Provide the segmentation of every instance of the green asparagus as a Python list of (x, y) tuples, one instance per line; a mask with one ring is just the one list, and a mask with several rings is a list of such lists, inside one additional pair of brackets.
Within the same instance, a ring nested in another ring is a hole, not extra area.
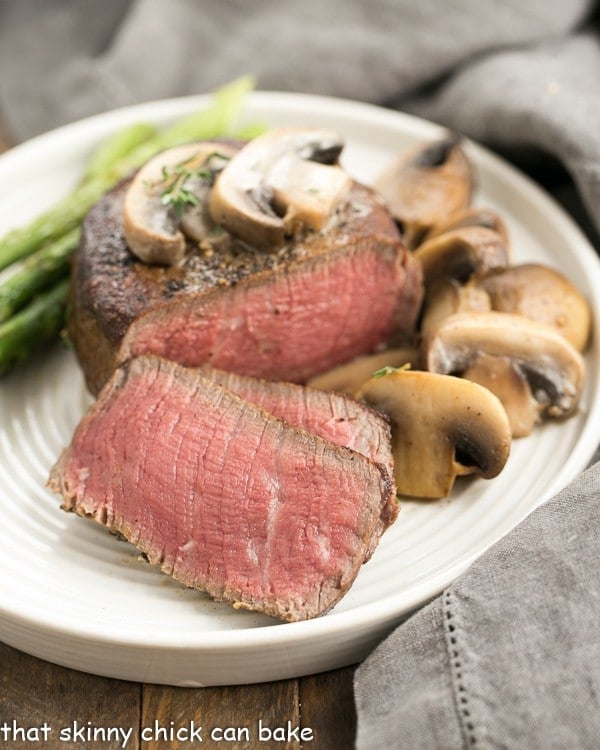
[(187, 142), (225, 136), (250, 138), (264, 131), (264, 126), (250, 124), (242, 131), (232, 131), (244, 97), (254, 84), (252, 77), (243, 77), (216, 91), (207, 109), (183, 119), (161, 132), (147, 125), (137, 124), (111, 136), (94, 151), (79, 186), (52, 209), (34, 220), (29, 225), (12, 231), (0, 240), (0, 271), (16, 261), (25, 259), (22, 266), (9, 275), (0, 285), (0, 376), (25, 359), (43, 343), (57, 337), (64, 325), (68, 280), (69, 256), (77, 245), (80, 234), (80, 225), (91, 206), (116, 182), (140, 166), (161, 150)]
[(69, 257), (79, 242), (80, 230), (77, 228), (70, 231), (57, 240), (44, 246), (31, 255), (16, 272), (12, 273), (0, 286), (0, 324), (11, 317), (10, 316), (26, 304), (35, 294), (66, 277), (69, 269)]
[(158, 138), (156, 152), (169, 147), (195, 140), (201, 140), (220, 136), (233, 135), (232, 129), (235, 124), (245, 97), (255, 85), (255, 79), (251, 76), (244, 76), (222, 87), (213, 93), (211, 106), (177, 122), (163, 132)]
[(89, 160), (83, 177), (82, 182), (93, 180), (109, 172), (122, 160), (143, 143), (157, 136), (157, 128), (145, 123), (136, 123), (110, 136), (95, 149)]
[(64, 318), (69, 281), (65, 279), (50, 290), (39, 296), (29, 305), (0, 326), (0, 376), (6, 372), (19, 362), (29, 357), (44, 344), (56, 338), (59, 334), (64, 324)]
[(160, 151), (185, 143), (198, 140), (207, 140), (211, 138), (237, 135), (232, 130), (242, 105), (244, 97), (254, 87), (254, 78), (247, 76), (238, 79), (215, 91), (210, 104), (207, 108), (180, 120), (136, 148), (115, 166), (117, 180), (126, 175), (146, 162)]
[(80, 224), (89, 209), (114, 182), (109, 176), (103, 176), (86, 182), (75, 190), (71, 195), (58, 203), (54, 208), (38, 217), (25, 227), (14, 230), (5, 236), (0, 242), (0, 271), (14, 262), (30, 255), (47, 242), (57, 239)]
[(84, 182), (70, 195), (61, 201), (53, 208), (26, 226), (12, 231), (0, 240), (0, 270), (14, 262), (29, 255), (47, 242), (58, 238), (81, 223), (89, 208), (113, 185), (132, 170), (140, 166), (161, 150), (189, 141), (227, 135), (230, 131), (241, 106), (244, 95), (253, 87), (253, 78), (244, 76), (215, 92), (210, 105), (204, 110), (184, 119), (156, 136), (142, 143), (129, 154), (120, 160), (108, 171)]

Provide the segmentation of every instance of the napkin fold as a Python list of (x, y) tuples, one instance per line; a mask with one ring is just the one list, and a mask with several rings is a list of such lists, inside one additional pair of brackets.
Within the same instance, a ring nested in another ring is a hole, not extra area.
[(547, 750), (595, 750), (600, 747), (600, 476), (600, 463), (596, 463), (485, 553), (443, 593), (404, 622), (359, 667), (354, 678), (358, 722), (357, 749), (457, 750), (465, 748)]

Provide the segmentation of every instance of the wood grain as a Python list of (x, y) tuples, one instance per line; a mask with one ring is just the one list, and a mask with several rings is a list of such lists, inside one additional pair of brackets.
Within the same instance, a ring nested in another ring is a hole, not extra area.
[(356, 667), (346, 668), (304, 678), (300, 682), (299, 690), (300, 698), (300, 712), (302, 725), (312, 728), (315, 739), (314, 746), (320, 750), (335, 750), (354, 747), (356, 730), (356, 716), (353, 692), (353, 678)]
[[(190, 689), (146, 685), (143, 692), (142, 727), (153, 725), (156, 720), (162, 726), (190, 727), (190, 720), (203, 727), (202, 739), (204, 748), (234, 747), (239, 750), (270, 747), (274, 746), (287, 750), (299, 748), (300, 743), (279, 741), (273, 744), (259, 739), (259, 727), (263, 727), (263, 738), (267, 736), (266, 732), (285, 725), (289, 721), (292, 727), (298, 727), (300, 723), (298, 680), (287, 680), (272, 683), (224, 687), (213, 687), (190, 690)], [(184, 741), (175, 739), (170, 745), (166, 738), (154, 741), (142, 742), (140, 750), (177, 750), (190, 746)]]
[[(8, 736), (7, 741), (0, 732), (0, 747), (37, 747), (49, 750), (102, 750), (120, 746), (118, 741), (107, 743), (99, 733), (96, 741), (72, 741), (76, 730), (98, 727), (103, 729), (114, 728), (132, 729), (128, 750), (139, 750), (138, 731), (140, 720), (141, 688), (138, 684), (94, 676), (48, 663), (0, 643), (0, 731), (5, 721), (12, 731), (16, 727), (29, 731), (46, 723), (51, 729), (45, 740), (41, 734), (37, 743), (33, 734), (28, 735), (31, 742), (22, 742), (20, 734)], [(71, 741), (66, 737), (61, 741), (61, 730), (69, 731)]]
[[(129, 733), (126, 746), (128, 750), (182, 750), (201, 743), (190, 741), (190, 731), (201, 727), (202, 748), (230, 747), (239, 750), (258, 750), (269, 746), (287, 750), (353, 748), (356, 722), (352, 689), (353, 667), (313, 676), (262, 684), (191, 689), (126, 682), (82, 673), (43, 661), (0, 643), (0, 746), (9, 747), (35, 746), (49, 750), (76, 750), (83, 747), (95, 750), (121, 747), (121, 738), (116, 739), (118, 727)], [(50, 727), (49, 736), (29, 735), (29, 739), (39, 741), (28, 743), (22, 741), (23, 733), (45, 725)], [(11, 732), (15, 726), (21, 734), (3, 739), (2, 727), (5, 721)], [(74, 735), (76, 731), (98, 731), (95, 742), (92, 735)], [(267, 731), (278, 733), (269, 742)], [(303, 729), (305, 742), (297, 739)], [(70, 733), (69, 738), (61, 737), (61, 731)], [(109, 728), (113, 734), (104, 734)]]

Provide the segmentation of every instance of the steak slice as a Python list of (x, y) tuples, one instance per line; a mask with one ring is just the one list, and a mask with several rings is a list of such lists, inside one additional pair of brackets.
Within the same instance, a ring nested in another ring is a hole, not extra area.
[(300, 427), (337, 445), (348, 447), (378, 463), (390, 478), (390, 492), (388, 501), (382, 508), (381, 533), (397, 518), (399, 508), (396, 499), (393, 457), (391, 447), (391, 428), (383, 415), (343, 394), (325, 391), (285, 382), (267, 381), (214, 369), (204, 369), (205, 374), (244, 400), (257, 405), (293, 426)]
[(214, 598), (289, 621), (301, 620), (323, 614), (344, 595), (380, 533), (382, 509), (389, 499), (389, 478), (379, 465), (364, 456), (292, 426), (239, 397), (201, 373), (155, 357), (140, 357), (121, 365), (78, 426), (71, 443), (52, 470), (49, 486), (64, 496), (63, 508), (93, 519), (134, 543), (152, 562), (184, 584), (205, 591)]
[(128, 180), (108, 193), (91, 209), (84, 223), (81, 243), (74, 257), (69, 330), (90, 391), (97, 393), (119, 361), (149, 352), (188, 366), (207, 365), (258, 377), (298, 382), (360, 354), (370, 352), (394, 335), (404, 339), (413, 332), (422, 296), (421, 268), (404, 247), (391, 216), (372, 190), (356, 182), (330, 229), (311, 233), (272, 252), (258, 251), (224, 233), (217, 244), (188, 245), (184, 261), (173, 267), (152, 266), (138, 261), (128, 249), (123, 233), (123, 202)]

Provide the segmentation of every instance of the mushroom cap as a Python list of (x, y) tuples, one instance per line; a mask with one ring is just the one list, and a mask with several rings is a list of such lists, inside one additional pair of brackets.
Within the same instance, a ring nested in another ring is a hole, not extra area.
[(486, 387), (499, 397), (506, 411), (509, 421), (513, 438), (523, 437), (530, 434), (535, 424), (540, 421), (542, 405), (534, 399), (527, 377), (508, 356), (492, 356), (480, 353), (463, 373), (462, 377)]
[[(135, 175), (125, 195), (123, 217), (125, 238), (130, 249), (134, 255), (144, 262), (167, 265), (174, 265), (182, 259), (185, 253), (185, 237), (180, 228), (182, 220), (173, 207), (165, 204), (162, 197), (165, 183), (165, 170), (176, 168), (191, 159), (204, 160), (216, 153), (223, 153), (229, 156), (236, 152), (231, 148), (221, 143), (211, 142), (198, 142), (175, 147), (160, 153), (147, 162)], [(202, 188), (202, 183), (195, 186), (197, 191)], [(202, 206), (203, 200), (199, 199), (199, 210)]]
[(385, 367), (398, 368), (408, 364), (413, 367), (418, 367), (419, 352), (414, 348), (407, 347), (405, 348), (389, 349), (375, 354), (367, 355), (356, 358), (349, 362), (334, 368), (312, 378), (307, 382), (309, 386), (323, 390), (329, 390), (346, 393), (353, 397), (365, 383), (370, 379), (374, 372)]
[(473, 178), (470, 166), (456, 136), (450, 135), (435, 142), (420, 143), (403, 154), (375, 179), (375, 186), (386, 202), (392, 215), (401, 226), (405, 241), (410, 248), (414, 247), (426, 231), (449, 215), (468, 206), (470, 202), (473, 189)]
[(491, 310), (491, 304), (488, 294), (476, 285), (470, 283), (463, 285), (451, 278), (445, 278), (432, 283), (426, 294), (421, 323), (421, 331), (423, 336), (431, 335), (444, 319), (457, 312), (486, 312)]
[(507, 248), (509, 247), (509, 241), (507, 229), (503, 220), (496, 212), (491, 209), (484, 207), (471, 206), (457, 211), (444, 218), (430, 229), (424, 239), (431, 239), (451, 230), (456, 229), (473, 226), (477, 226), (493, 230), (499, 234)]
[(505, 410), (497, 397), (487, 389), (472, 382), (453, 376), (421, 371), (400, 370), (379, 378), (373, 377), (361, 389), (359, 397), (371, 406), (387, 415), (392, 425), (392, 443), (397, 487), (400, 494), (424, 498), (437, 498), (447, 496), (452, 488), (457, 475), (475, 474), (488, 479), (495, 476), (503, 469), (509, 454), (511, 441), (510, 428)]
[(579, 290), (562, 274), (556, 270), (539, 264), (522, 264), (489, 274), (477, 281), (478, 286), (488, 294), (493, 310), (519, 314), (555, 327), (579, 352), (584, 350), (589, 339), (591, 327), (591, 312), (589, 304)]
[(337, 133), (314, 128), (282, 128), (270, 131), (250, 142), (234, 156), (220, 174), (211, 192), (209, 210), (214, 221), (250, 245), (261, 248), (269, 248), (282, 245), (287, 237), (305, 229), (319, 231), (323, 228), (338, 206), (350, 191), (352, 181), (348, 174), (338, 166), (338, 158), (344, 143)]
[(452, 278), (462, 283), (473, 277), (481, 276), (496, 268), (505, 268), (509, 262), (509, 250), (501, 235), (494, 230), (476, 226), (470, 226), (453, 229), (427, 240), (416, 248), (414, 255), (421, 263), (426, 287), (441, 278)]
[(500, 312), (457, 313), (446, 318), (437, 328), (433, 334), (424, 340), (424, 357), (427, 369), (433, 372), (463, 374), (481, 354), (509, 358), (513, 364), (528, 380), (534, 397), (540, 403), (542, 414), (560, 418), (574, 412), (579, 402), (584, 380), (584, 363), (580, 354), (563, 336), (550, 326), (518, 315)]

